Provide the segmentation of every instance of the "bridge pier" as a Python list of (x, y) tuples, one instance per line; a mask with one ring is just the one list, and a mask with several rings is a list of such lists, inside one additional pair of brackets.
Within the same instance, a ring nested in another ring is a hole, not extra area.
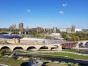
[(48, 47), (48, 50), (51, 50), (51, 47)]
[(36, 47), (36, 51), (38, 51), (40, 48), (41, 47)]
[(58, 46), (56, 50), (59, 51), (63, 50), (62, 49), (62, 44), (57, 44), (57, 46)]
[(57, 50), (60, 51), (62, 50), (62, 44), (58, 44), (58, 46)]
[(9, 50), (14, 51), (13, 47), (12, 49)]

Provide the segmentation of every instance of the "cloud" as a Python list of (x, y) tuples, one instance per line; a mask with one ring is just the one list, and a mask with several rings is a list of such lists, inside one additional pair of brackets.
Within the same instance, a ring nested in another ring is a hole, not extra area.
[(69, 5), (65, 3), (61, 5), (63, 6), (64, 7), (68, 6)]
[(25, 11), (27, 12), (31, 12), (31, 10), (29, 9), (27, 10)]
[(63, 11), (59, 11), (60, 14), (64, 14), (64, 12)]

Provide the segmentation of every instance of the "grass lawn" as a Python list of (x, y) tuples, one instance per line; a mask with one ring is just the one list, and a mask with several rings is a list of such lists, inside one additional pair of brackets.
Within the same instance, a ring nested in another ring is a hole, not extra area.
[(49, 52), (47, 53), (47, 52), (43, 54), (48, 54), (52, 56), (60, 56), (69, 58), (74, 59), (88, 59), (88, 56), (79, 55), (75, 54), (68, 53), (58, 52)]
[(56, 63), (48, 63), (44, 65), (47, 66), (68, 66), (68, 64), (64, 64)]
[(76, 50), (70, 49), (64, 49), (61, 51), (66, 51), (71, 52), (80, 53)]
[(44, 64), (44, 66), (78, 66), (78, 64), (69, 63), (65, 63), (61, 62), (62, 63), (55, 63), (52, 62)]
[[(88, 56), (86, 56), (74, 54), (61, 52), (45, 52), (43, 53), (38, 53), (28, 54), (24, 54), (27, 56), (31, 56), (32, 55), (44, 57), (56, 58), (69, 59), (88, 59)], [(17, 53), (31, 53), (29, 52), (17, 51), (19, 52)], [(14, 52), (7, 52), (4, 54), (12, 54)], [(70, 51), (69, 50), (66, 50), (66, 51)], [(71, 51), (72, 51), (74, 50), (70, 50)]]

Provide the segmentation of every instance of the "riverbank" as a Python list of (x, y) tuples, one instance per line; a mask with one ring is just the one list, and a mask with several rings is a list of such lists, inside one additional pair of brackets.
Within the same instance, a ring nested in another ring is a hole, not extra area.
[(12, 58), (4, 57), (0, 57), (0, 64), (4, 64), (10, 66), (20, 66), (21, 62), (22, 63), (27, 61), (17, 60), (16, 60), (11, 57)]
[(44, 66), (78, 66), (77, 62), (76, 64), (70, 63), (60, 62), (62, 63), (54, 62), (46, 63), (48, 62), (44, 63)]
[[(72, 63), (80, 63), (87, 64), (88, 62), (88, 56), (83, 55), (83, 54), (71, 52), (61, 51), (42, 51), (32, 52), (28, 52), (18, 51), (20, 52), (16, 52), (15, 56), (16, 54), (16, 57), (24, 57), (22, 58), (27, 57), (28, 57), (28, 58), (33, 56), (34, 57), (39, 58), (37, 57), (42, 58), (48, 60), (57, 61), (63, 62), (61, 61), (63, 61), (67, 63), (71, 62)], [(5, 57), (6, 54), (9, 55), (13, 53), (14, 52), (6, 52), (4, 56), (2, 57), (0, 57), (0, 64), (4, 64), (14, 66), (20, 66), (20, 64), (24, 63), (22, 62), (26, 62), (27, 61), (20, 60), (16, 60), (11, 57), (12, 58), (6, 58), (9, 56)], [(27, 62), (29, 62), (28, 59)]]
[[(6, 64), (8, 66), (25, 66), (29, 65), (30, 66), (31, 62), (30, 64), (30, 60), (26, 60), (26, 61), (14, 59), (13, 57), (9, 58), (10, 57), (0, 57), (0, 64)], [(68, 65), (73, 66), (71, 65), (77, 66), (78, 64), (79, 63), (74, 64), (76, 63), (69, 63), (71, 62), (68, 63), (64, 62), (54, 61), (43, 59), (39, 60), (36, 60), (38, 64), (38, 66), (60, 66), (58, 65), (63, 66), (70, 66)], [(34, 60), (34, 62), (35, 62), (35, 61)]]
[[(17, 52), (16, 51), (17, 55), (22, 56), (37, 56), (42, 57), (55, 58), (68, 59), (70, 59), (77, 60), (75, 59), (80, 60), (88, 61), (88, 54), (84, 54), (72, 52), (62, 51), (43, 51), (31, 52), (27, 52), (19, 51), (21, 52)], [(4, 53), (10, 55), (12, 52), (8, 52)]]

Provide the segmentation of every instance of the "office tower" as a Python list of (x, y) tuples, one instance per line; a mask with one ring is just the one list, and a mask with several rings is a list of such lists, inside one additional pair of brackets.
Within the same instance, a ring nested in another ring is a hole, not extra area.
[(73, 24), (72, 28), (72, 32), (75, 32), (75, 26)]
[(57, 31), (57, 27), (53, 27), (53, 32), (56, 33)]

